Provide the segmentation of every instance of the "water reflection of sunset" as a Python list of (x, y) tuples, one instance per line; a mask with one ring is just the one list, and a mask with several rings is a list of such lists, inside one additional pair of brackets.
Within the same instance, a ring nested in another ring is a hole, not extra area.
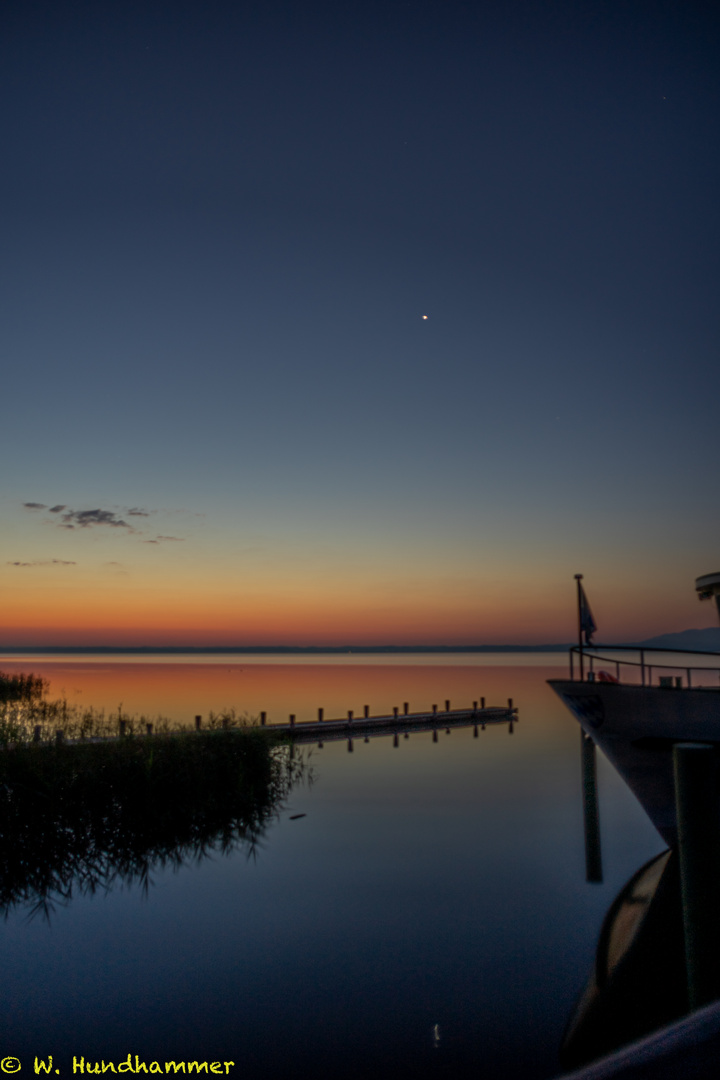
[(536, 664), (516, 665), (469, 663), (467, 657), (443, 658), (444, 663), (394, 663), (367, 661), (361, 663), (277, 662), (240, 661), (236, 658), (212, 657), (214, 662), (114, 661), (83, 658), (56, 660), (29, 658), (0, 661), (5, 672), (32, 671), (50, 681), (50, 697), (66, 696), (70, 703), (115, 711), (121, 706), (124, 712), (165, 717), (190, 724), (195, 716), (232, 707), (255, 718), (264, 710), (270, 722), (286, 722), (290, 712), (300, 721), (316, 719), (318, 706), (324, 708), (326, 718), (345, 716), (350, 708), (358, 715), (367, 704), (372, 714), (388, 713), (407, 702), (411, 711), (425, 710), (435, 703), (442, 710), (447, 699), (458, 709), (484, 697), (488, 705), (504, 705), (511, 694), (522, 707), (522, 694), (535, 696), (542, 677)]

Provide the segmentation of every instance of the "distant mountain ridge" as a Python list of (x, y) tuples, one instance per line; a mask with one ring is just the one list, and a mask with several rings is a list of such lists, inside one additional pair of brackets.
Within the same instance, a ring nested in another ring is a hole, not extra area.
[(720, 627), (715, 627), (701, 629), (691, 629), (679, 632), (660, 635), (637, 643), (638, 645), (659, 648), (696, 650), (703, 651), (720, 652)]

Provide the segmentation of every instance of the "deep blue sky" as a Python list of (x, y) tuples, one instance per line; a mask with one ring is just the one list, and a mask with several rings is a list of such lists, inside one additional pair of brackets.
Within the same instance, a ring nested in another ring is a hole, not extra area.
[[(289, 4), (204, 2), (10, 3), (0, 17), (2, 251), (0, 255), (3, 376), (3, 580), (14, 612), (23, 610), (28, 588), (49, 597), (106, 589), (105, 566), (122, 566), (118, 605), (162, 576), (172, 591), (195, 590), (184, 617), (213, 589), (249, 611), (270, 603), (282, 638), (282, 597), (293, 595), (321, 639), (330, 640), (339, 608), (368, 628), (377, 610), (377, 641), (421, 620), (427, 640), (493, 640), (500, 597), (533, 611), (523, 638), (558, 640), (560, 612), (572, 608), (559, 586), (580, 569), (608, 596), (608, 621), (615, 632), (658, 631), (711, 621), (711, 612), (693, 607), (692, 578), (718, 568), (718, 389), (720, 18), (716, 5), (672, 2)], [(22, 507), (28, 501), (113, 512), (144, 507), (154, 530), (139, 535), (103, 525), (59, 532), (53, 519)], [(166, 534), (180, 537), (180, 544), (138, 545)]]

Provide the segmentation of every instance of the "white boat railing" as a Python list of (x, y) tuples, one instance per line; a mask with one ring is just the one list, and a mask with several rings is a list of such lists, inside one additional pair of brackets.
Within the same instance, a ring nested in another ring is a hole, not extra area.
[[(572, 680), (611, 682), (678, 689), (705, 687), (720, 687), (720, 652), (652, 647), (601, 645), (580, 646), (574, 645), (569, 651), (570, 676)], [(703, 658), (715, 658), (715, 664), (702, 663)], [(627, 659), (616, 654), (635, 654), (636, 658)], [(661, 657), (675, 657), (673, 662), (661, 661)]]

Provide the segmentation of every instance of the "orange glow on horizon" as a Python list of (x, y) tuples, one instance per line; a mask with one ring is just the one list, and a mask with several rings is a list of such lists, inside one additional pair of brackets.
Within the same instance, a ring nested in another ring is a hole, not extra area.
[[(574, 641), (576, 634), (574, 581), (566, 575), (559, 579), (505, 581), (481, 578), (358, 582), (280, 582), (265, 587), (219, 583), (216, 579), (170, 582), (128, 577), (76, 579), (72, 583), (35, 579), (13, 580), (5, 586), (0, 646), (78, 645), (273, 646), (552, 644)], [(682, 581), (672, 594), (600, 577), (584, 581), (598, 625), (597, 641), (631, 641), (675, 630), (715, 625), (715, 614), (709, 605), (700, 605)]]

